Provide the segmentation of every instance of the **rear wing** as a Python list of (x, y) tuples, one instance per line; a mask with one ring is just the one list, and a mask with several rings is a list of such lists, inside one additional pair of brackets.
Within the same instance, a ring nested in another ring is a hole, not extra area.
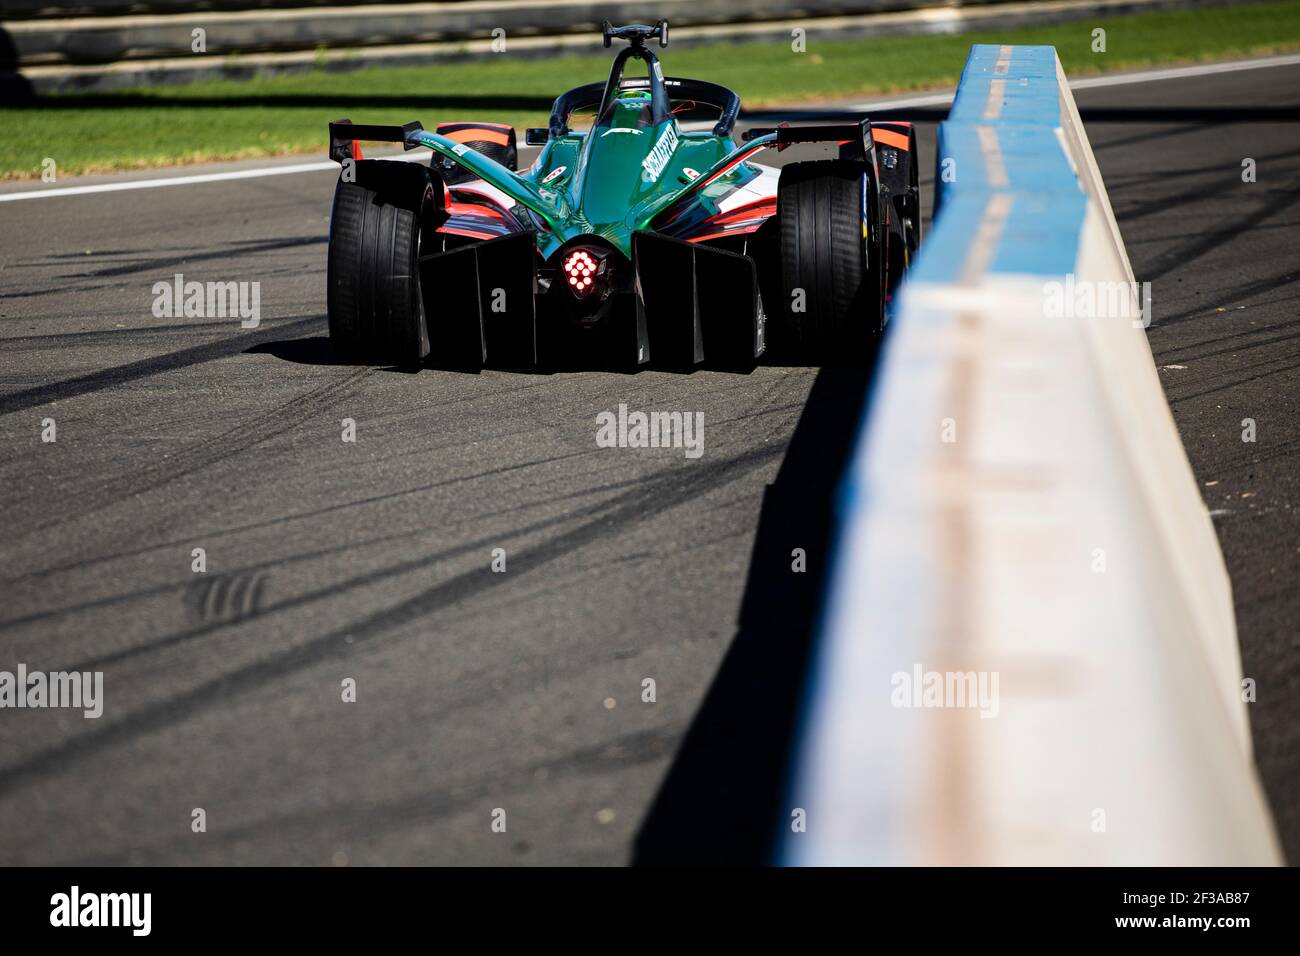
[(823, 142), (839, 144), (839, 159), (871, 163), (873, 144), (869, 119), (850, 123), (815, 126), (792, 127), (787, 125), (773, 128), (751, 128), (742, 135), (743, 145), (730, 153), (674, 194), (652, 200), (639, 211), (639, 228), (658, 228), (675, 218), (699, 193), (738, 165), (764, 149), (775, 148), (779, 151), (794, 144)]
[(437, 133), (425, 130), (420, 122), (415, 121), (399, 126), (388, 126), (353, 124), (347, 119), (330, 123), (330, 159), (340, 163), (359, 158), (354, 145), (360, 141), (403, 143), (405, 151), (424, 146), (468, 171), (474, 178), (483, 180), (500, 190), (541, 218), (552, 231), (561, 232), (569, 215), (569, 210), (562, 197), (521, 177), (514, 171), (464, 144)]
[(400, 126), (353, 124), (350, 120), (342, 119), (329, 124), (330, 144), (329, 149), (329, 159), (341, 163), (348, 159), (360, 158), (353, 147), (355, 143), (361, 141), (402, 143), (407, 151), (422, 144), (409, 140), (410, 135), (422, 131), (424, 126), (418, 121), (413, 121)]
[(745, 143), (760, 137), (776, 134), (775, 147), (778, 151), (795, 144), (824, 142), (838, 142), (841, 147), (841, 158), (865, 160), (872, 145), (871, 121), (864, 119), (850, 123), (810, 126), (790, 126), (786, 124), (777, 127), (748, 129), (741, 137)]

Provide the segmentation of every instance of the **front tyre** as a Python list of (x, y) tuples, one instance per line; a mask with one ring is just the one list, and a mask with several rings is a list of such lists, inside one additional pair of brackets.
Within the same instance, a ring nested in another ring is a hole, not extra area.
[(420, 286), (418, 263), (423, 238), (434, 226), (441, 199), (441, 184), (428, 168), (412, 163), (363, 159), (350, 167), (355, 180), (337, 182), (330, 223), (327, 274), (327, 300), (329, 335), (334, 354), (343, 362), (387, 364), (417, 368), (429, 353), (429, 339)]
[(878, 255), (873, 255), (875, 208), (872, 180), (861, 162), (834, 160), (791, 164), (782, 168), (778, 192), (778, 208), (786, 341), (807, 360), (823, 365), (864, 363), (869, 359), (873, 341), (883, 326), (883, 273)]

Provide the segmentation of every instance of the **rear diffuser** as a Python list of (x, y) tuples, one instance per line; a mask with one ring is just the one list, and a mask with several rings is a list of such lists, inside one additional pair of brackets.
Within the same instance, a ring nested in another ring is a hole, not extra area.
[(537, 364), (536, 291), (537, 258), (535, 237), (529, 233), (491, 239), (456, 249), (421, 256), (419, 265), (432, 362), (457, 366), (532, 367)]
[(632, 244), (638, 319), (644, 324), (655, 363), (666, 367), (689, 368), (705, 363), (720, 367), (751, 367), (765, 349), (765, 320), (754, 261), (747, 256), (646, 232), (636, 232)]

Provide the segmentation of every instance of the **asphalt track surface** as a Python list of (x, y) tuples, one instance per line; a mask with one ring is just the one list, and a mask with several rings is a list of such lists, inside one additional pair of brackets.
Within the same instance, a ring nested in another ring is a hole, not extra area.
[[(829, 530), (828, 496), (859, 419), (868, 374), (763, 366), (751, 373), (395, 371), (334, 365), (325, 336), (325, 236), (333, 174), (317, 172), (183, 187), (0, 203), (0, 493), (4, 516), (0, 558), (0, 668), (104, 670), (105, 712), (97, 721), (64, 711), (6, 710), (0, 717), (0, 864), (41, 863), (593, 863), (768, 859), (781, 793)], [(1300, 66), (1080, 91), (1078, 97), (1138, 278), (1153, 281), (1152, 349), (1233, 577), (1245, 671), (1259, 683), (1252, 715), (1257, 758), (1290, 859), (1300, 859), (1300, 349), (1295, 280), (1300, 257)], [(263, 325), (246, 331), (230, 320), (154, 318), (152, 284), (180, 272), (189, 280), (261, 281)], [(705, 454), (595, 447), (596, 415), (618, 407), (705, 413)], [(920, 108), (923, 171), (932, 172), (935, 108)], [(809, 573), (790, 574), (793, 547), (808, 550)], [(207, 574), (191, 573), (194, 547), (207, 549)], [(1241, 182), (1244, 157), (1258, 161), (1257, 183)], [(56, 419), (57, 442), (40, 442), (43, 418)], [(493, 548), (506, 549), (506, 573), (489, 570)], [(1257, 442), (1240, 441), (1245, 417), (1257, 420)], [(341, 419), (356, 420), (356, 443), (341, 441)], [(356, 703), (341, 702), (343, 679), (356, 680)], [(191, 832), (193, 809), (206, 810), (206, 833)], [(656, 702), (641, 702), (644, 679), (656, 681)], [(494, 809), (506, 811), (506, 833), (491, 830)]]

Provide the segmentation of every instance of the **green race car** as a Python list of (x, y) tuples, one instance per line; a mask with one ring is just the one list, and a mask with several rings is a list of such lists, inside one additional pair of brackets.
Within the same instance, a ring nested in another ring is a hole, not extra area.
[[(863, 363), (884, 326), (886, 302), (916, 252), (921, 223), (914, 131), (909, 123), (853, 123), (748, 130), (739, 146), (732, 136), (741, 101), (730, 89), (703, 81), (666, 76), (648, 41), (668, 45), (667, 21), (604, 28), (605, 45), (625, 40), (606, 81), (572, 89), (556, 99), (547, 128), (526, 130), (526, 144), (542, 146), (532, 167), (519, 172), (514, 128), (482, 122), (445, 123), (428, 132), (417, 121), (400, 127), (330, 123), (330, 156), (342, 165), (331, 214), (328, 259), (328, 316), (331, 345), (343, 361), (419, 365), (522, 367), (556, 364), (576, 345), (593, 344), (626, 365), (751, 367), (766, 354), (813, 364)], [(756, 161), (765, 150), (818, 142), (838, 146), (838, 158), (772, 167)], [(362, 159), (359, 141), (397, 142), (434, 151), (432, 163)], [(645, 63), (645, 77), (623, 76), (631, 59)], [(709, 121), (680, 123), (706, 112)]]

